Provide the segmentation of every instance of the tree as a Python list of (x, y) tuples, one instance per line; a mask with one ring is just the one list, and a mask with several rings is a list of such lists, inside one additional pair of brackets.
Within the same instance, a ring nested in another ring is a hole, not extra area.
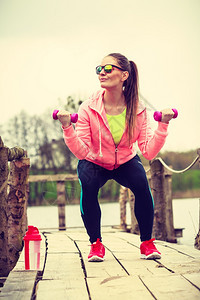
[[(48, 109), (43, 115), (39, 116), (34, 115), (32, 116), (28, 115), (25, 111), (21, 111), (20, 113), (9, 120), (3, 127), (6, 139), (4, 138), (5, 142), (10, 146), (19, 145), (25, 149), (26, 149), (31, 160), (32, 169), (41, 169), (42, 171), (49, 169), (55, 173), (59, 172), (59, 170), (71, 172), (75, 169), (76, 160), (74, 156), (69, 150), (64, 143), (62, 130), (60, 124), (52, 120), (52, 112)], [(67, 110), (73, 113), (78, 111), (78, 108), (83, 101), (69, 95), (66, 100), (57, 99), (61, 105)]]

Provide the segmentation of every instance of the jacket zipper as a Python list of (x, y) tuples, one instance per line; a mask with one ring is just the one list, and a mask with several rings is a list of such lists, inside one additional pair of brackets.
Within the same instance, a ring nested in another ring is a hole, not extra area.
[(114, 169), (118, 168), (117, 167), (117, 156), (118, 148), (117, 147), (119, 146), (115, 145), (115, 162)]
[[(113, 142), (115, 146), (115, 160), (114, 169), (118, 168), (117, 167), (117, 157), (118, 147), (120, 143), (117, 145), (115, 143), (112, 135), (111, 132), (110, 133), (113, 140)], [(111, 130), (110, 129), (107, 125), (99, 112), (99, 110), (98, 112), (95, 108), (91, 107), (89, 107), (99, 114), (108, 130), (110, 131)], [(122, 137), (123, 137), (123, 136), (125, 132), (124, 130)], [(121, 140), (120, 141), (121, 143)]]

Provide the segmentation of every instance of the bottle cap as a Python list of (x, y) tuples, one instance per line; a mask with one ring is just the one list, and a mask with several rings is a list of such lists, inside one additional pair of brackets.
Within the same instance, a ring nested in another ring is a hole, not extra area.
[(28, 231), (27, 231), (25, 236), (24, 236), (23, 240), (39, 241), (41, 241), (42, 240), (41, 235), (40, 236), (38, 228), (30, 225), (29, 227), (28, 225)]

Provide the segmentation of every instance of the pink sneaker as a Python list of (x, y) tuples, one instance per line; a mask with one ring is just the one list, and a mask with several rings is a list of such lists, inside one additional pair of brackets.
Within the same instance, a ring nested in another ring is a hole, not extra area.
[(159, 259), (161, 258), (161, 254), (156, 248), (153, 242), (156, 239), (150, 239), (150, 240), (142, 242), (141, 246), (140, 244), (141, 258), (144, 259)]
[(92, 244), (91, 245), (90, 253), (89, 253), (88, 257), (88, 261), (91, 262), (102, 262), (104, 259), (105, 253), (105, 249), (99, 238), (98, 238), (96, 242)]

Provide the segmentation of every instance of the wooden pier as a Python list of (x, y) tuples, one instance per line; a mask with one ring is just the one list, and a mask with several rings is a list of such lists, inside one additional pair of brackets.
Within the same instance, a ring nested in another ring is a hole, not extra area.
[(56, 299), (97, 300), (106, 300), (112, 297), (116, 300), (143, 299), (155, 299), (162, 300), (166, 299), (187, 300), (200, 299), (200, 251), (188, 246), (173, 244), (161, 241), (156, 241), (156, 245), (163, 255), (160, 260), (141, 260), (139, 248), (140, 244), (139, 236), (121, 231), (110, 227), (103, 227), (102, 231), (103, 243), (106, 249), (106, 254), (105, 261), (100, 263), (88, 262), (87, 257), (90, 249), (87, 235), (84, 228), (70, 229), (66, 231), (49, 230), (43, 233), (41, 267), (41, 271), (24, 271), (24, 253), (22, 252), (19, 260), (16, 266), (10, 273), (0, 294), (0, 299), (13, 300), (17, 299), (24, 300), (22, 299), (52, 300)]

